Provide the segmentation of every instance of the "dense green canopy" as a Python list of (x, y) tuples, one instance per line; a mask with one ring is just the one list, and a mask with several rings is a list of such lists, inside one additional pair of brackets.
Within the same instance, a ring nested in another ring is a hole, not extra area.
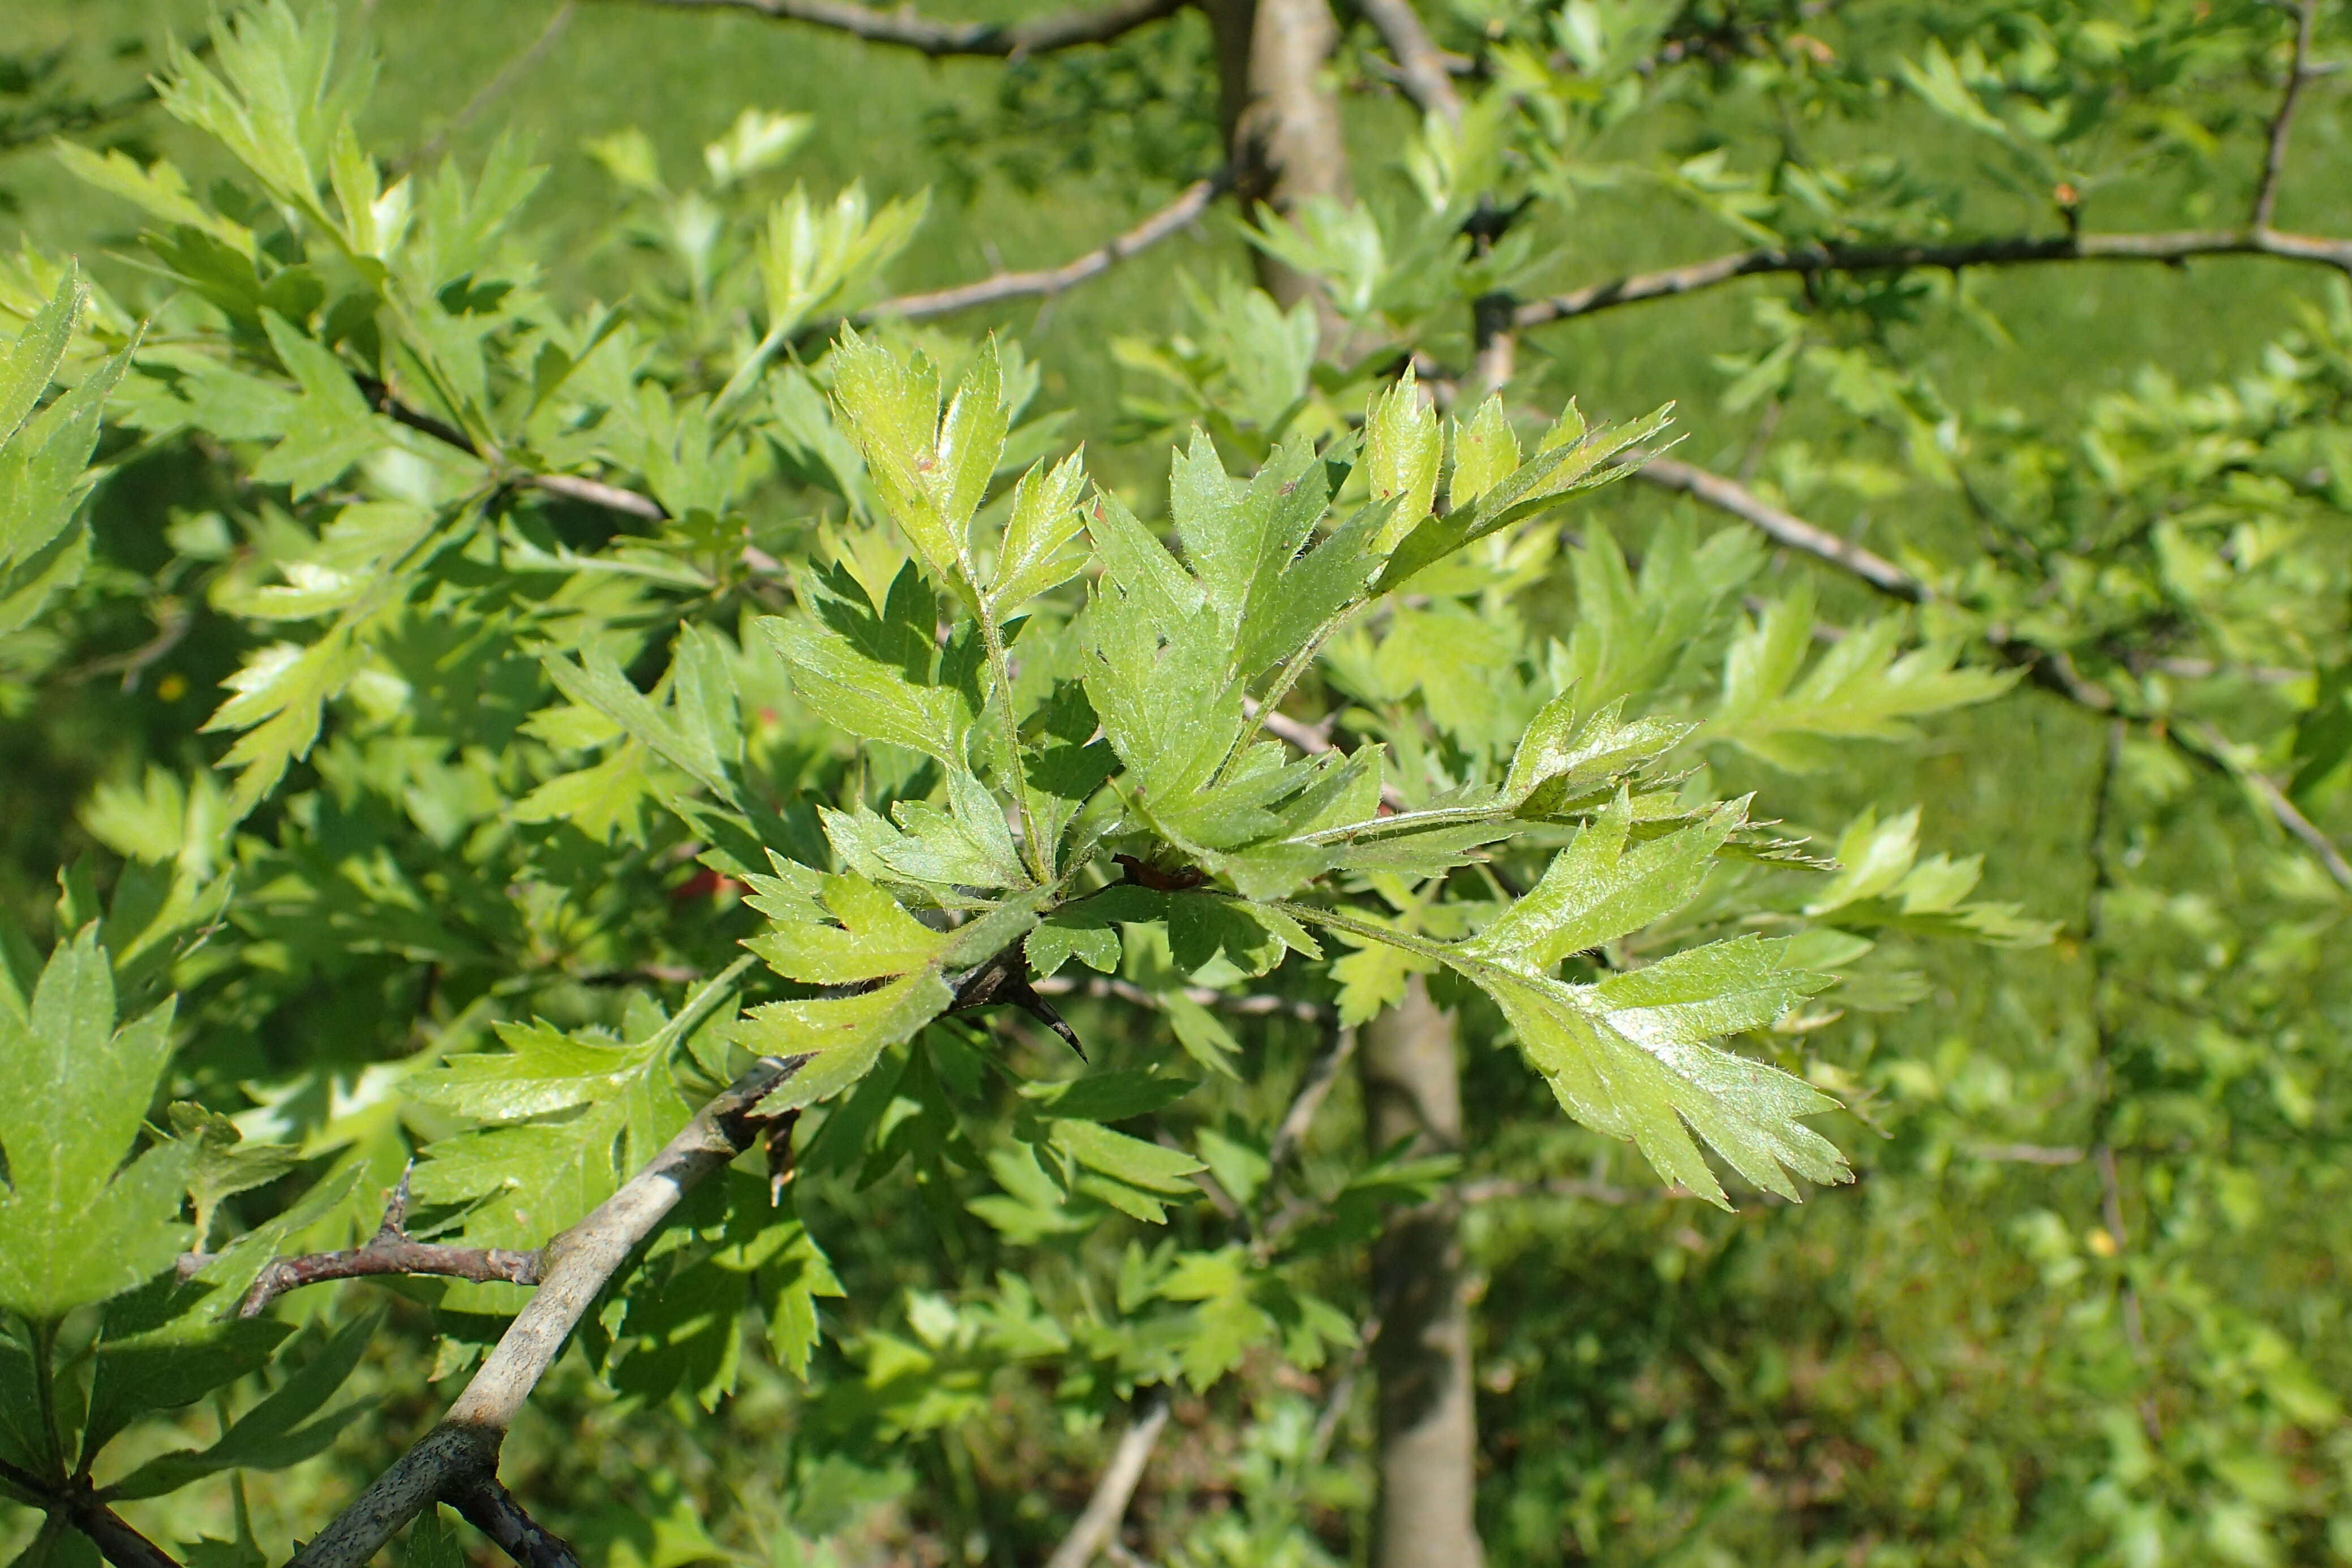
[(0, 1542), (31, 1568), (515, 1561), (1232, 1564), (2300, 1564), (2352, 1559), (2344, 1227), (2352, 687), (2352, 14), (2332, 0), (1202, 1), (949, 18), (819, 0), (85, 4), (37, 5), (0, 50)]

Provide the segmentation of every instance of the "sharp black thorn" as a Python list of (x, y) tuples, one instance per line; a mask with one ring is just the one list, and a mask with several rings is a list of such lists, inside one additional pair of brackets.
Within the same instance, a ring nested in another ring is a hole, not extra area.
[(1022, 981), (1016, 993), (1008, 998), (1032, 1017), (1063, 1039), (1084, 1063), (1091, 1064), (1080, 1040), (1072, 1028), (1051, 1004), (1034, 991), (1026, 982)]

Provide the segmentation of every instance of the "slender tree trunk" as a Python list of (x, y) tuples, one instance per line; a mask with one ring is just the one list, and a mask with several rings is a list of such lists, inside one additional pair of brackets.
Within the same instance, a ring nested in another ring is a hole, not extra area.
[[(1236, 177), (1236, 191), (1244, 204), (1286, 211), (1305, 198), (1321, 195), (1351, 202), (1352, 190), (1338, 100), (1322, 77), (1340, 36), (1328, 0), (1206, 0), (1220, 65), (1222, 124)], [(1313, 292), (1308, 278), (1261, 254), (1256, 262), (1261, 284), (1286, 308)]]
[[(1475, 1427), (1469, 1324), (1459, 1230), (1459, 1205), (1450, 1196), (1391, 1216), (1372, 1252), (1372, 1295), (1381, 1322), (1370, 1354), (1378, 1385), (1379, 1493), (1371, 1560), (1374, 1568), (1477, 1568), (1484, 1557), (1475, 1528)], [(1366, 1026), (1360, 1064), (1368, 1135), (1376, 1151), (1412, 1136), (1421, 1153), (1446, 1152), (1461, 1145), (1462, 1119), (1454, 1019), (1434, 1006), (1417, 976), (1401, 1002)]]
[[(1475, 1437), (1469, 1337), (1456, 1203), (1449, 1198), (1391, 1216), (1372, 1251), (1372, 1293), (1381, 1322), (1370, 1356), (1378, 1387), (1380, 1497), (1372, 1554), (1373, 1568), (1480, 1568), (1484, 1553), (1475, 1526)], [(1217, 44), (1223, 127), (1242, 202), (1285, 211), (1309, 198), (1354, 199), (1339, 105), (1323, 75), (1340, 36), (1328, 0), (1203, 0)], [(1412, 1135), (1431, 1152), (1458, 1148), (1462, 1124), (1453, 1018), (1433, 1006), (1417, 977), (1402, 1003), (1366, 1026), (1360, 1065), (1369, 1134), (1375, 1149)], [(1286, 307), (1312, 297), (1321, 304), (1327, 339), (1341, 325), (1307, 277), (1261, 254), (1256, 261), (1261, 285)]]

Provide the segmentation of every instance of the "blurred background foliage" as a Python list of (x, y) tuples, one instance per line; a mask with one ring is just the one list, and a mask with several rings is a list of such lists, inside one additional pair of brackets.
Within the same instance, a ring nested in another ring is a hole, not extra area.
[[(1800, 1207), (1752, 1202), (1736, 1216), (1654, 1197), (1634, 1161), (1547, 1113), (1542, 1085), (1493, 1051), (1466, 1059), (1481, 1458), (1480, 1525), (1496, 1563), (1919, 1564), (2352, 1562), (2352, 1336), (2348, 1336), (2345, 899), (2226, 784), (2052, 693), (2023, 685), (2002, 702), (1929, 720), (1921, 737), (1798, 776), (1722, 753), (1717, 789), (1763, 787), (1773, 813), (1825, 841), (1871, 801), (1921, 800), (1937, 845), (1986, 855), (1985, 888), (2066, 932), (2033, 952), (1920, 946), (1925, 1006), (1848, 1016), (1811, 1039), (1854, 1112), (1836, 1132), (1861, 1179)], [(1624, 413), (1679, 397), (1694, 462), (1747, 475), (1813, 518), (1901, 558), (1959, 559), (1977, 548), (1984, 500), (2047, 497), (2112, 459), (2160, 506), (2205, 480), (2169, 464), (2203, 442), (2259, 443), (2302, 385), (2337, 436), (2332, 482), (2338, 524), (2352, 476), (2343, 365), (2352, 347), (2344, 285), (2270, 260), (2230, 258), (2179, 268), (2063, 267), (1906, 277), (1856, 310), (1819, 309), (1779, 279), (1565, 323), (1522, 343), (1523, 395)], [(577, 298), (652, 288), (669, 200), (746, 107), (810, 115), (808, 140), (776, 181), (932, 200), (891, 281), (909, 290), (1064, 260), (1158, 206), (1215, 162), (1214, 65), (1195, 16), (1100, 50), (1015, 64), (924, 59), (751, 16), (654, 6), (352, 0), (342, 12), (384, 58), (366, 131), (373, 146), (478, 164), (501, 132), (521, 131), (552, 171), (530, 201), (552, 293)], [(886, 1442), (751, 1357), (738, 1390), (707, 1416), (672, 1394), (672, 1420), (569, 1369), (545, 1390), (509, 1448), (509, 1482), (618, 1568), (732, 1559), (859, 1562), (1034, 1562), (1092, 1484), (1102, 1433), (1062, 1429), (1049, 1391), (1001, 1373), (952, 1427)], [(1815, 163), (1868, 162), (1937, 224), (1966, 234), (2047, 227), (2050, 195), (1920, 97), (1857, 79), (1846, 111), (1793, 113), (1787, 50), (1830, 62), (2067, 26), (2066, 5), (1697, 3), (1657, 9), (1696, 42), (1652, 101), (1600, 130), (1585, 159), (1685, 175), (1593, 183), (1520, 231), (1547, 279), (1573, 282), (1712, 255), (1742, 243), (1734, 171), (1800, 140)], [(242, 651), (211, 621), (174, 636), (170, 580), (86, 595), (66, 644), (0, 676), (0, 896), (38, 927), (61, 868), (108, 845), (90, 803), (194, 756), (187, 738)], [(1185, 1400), (1135, 1511), (1154, 1554), (1195, 1564), (1349, 1563), (1364, 1553), (1367, 1411), (1318, 1378), (1269, 1363)], [(122, 299), (143, 298), (131, 221), (48, 156), (51, 133), (220, 172), (219, 152), (136, 100), (166, 35), (196, 36), (208, 8), (179, 0), (32, 0), (0, 43), (0, 232), (83, 264)], [(1124, 471), (1111, 435), (1160, 389), (1105, 348), (1194, 329), (1183, 287), (1246, 274), (1249, 248), (1222, 214), (1079, 292), (971, 320), (1016, 337), (1102, 471), (1157, 485), (1157, 455)], [(320, 1460), (242, 1493), (183, 1493), (190, 1530), (282, 1541), (312, 1527), (440, 1404), (426, 1313), (400, 1299), (355, 1386), (386, 1403)], [(2099, 171), (2103, 227), (2234, 222), (2276, 84), (2240, 70), (2197, 79), (2190, 110)], [(1000, 1237), (936, 1225), (911, 1194), (834, 1175), (803, 1202), (854, 1300), (882, 1301), (992, 1276)], [(166, 569), (158, 520), (232, 505), (204, 454), (167, 446), (115, 475), (98, 499), (101, 588)], [(387, 959), (371, 988), (346, 977), (254, 1040), (243, 1076), (259, 1085), (307, 1051), (344, 1052), (354, 1069), (407, 1048), (408, 967)], [(1969, 431), (1971, 484), (1937, 474), (1840, 382), (1836, 352), (1858, 347), (1916, 375)], [(2337, 79), (2311, 92), (2279, 223), (2326, 230), (2352, 222), (2352, 108)], [(1375, 207), (1412, 204), (1404, 151), (1419, 117), (1359, 58), (1360, 27), (1339, 69), (1360, 189)], [(1459, 0), (1432, 26), (1448, 46), (1553, 28), (1570, 10)], [(1692, 502), (1622, 486), (1585, 512), (1634, 552)], [(2210, 699), (2214, 712), (2309, 712), (2342, 692), (2248, 678)], [(1150, 1017), (1076, 999), (1069, 1010), (1110, 1061)], [(1770, 580), (1812, 576), (1834, 618), (1873, 606), (1853, 583), (1784, 555)], [(1518, 601), (1542, 632), (1575, 623), (1566, 575)], [(2315, 817), (2347, 821), (2340, 768), (2298, 781)], [(1312, 1046), (1261, 1019), (1250, 1049), (1286, 1061)], [(615, 178), (641, 131), (661, 193)], [(1349, 1083), (1318, 1137), (1360, 1140)], [(2153, 30), (2179, 6), (2102, 6)], [(2338, 5), (2322, 9), (2336, 53), (2352, 46)]]

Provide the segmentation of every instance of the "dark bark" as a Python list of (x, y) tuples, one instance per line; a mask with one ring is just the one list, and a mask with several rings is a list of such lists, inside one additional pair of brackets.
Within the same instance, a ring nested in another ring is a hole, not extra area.
[[(1476, 1449), (1470, 1333), (1457, 1199), (1449, 1194), (1431, 1203), (1392, 1213), (1372, 1251), (1372, 1292), (1379, 1325), (1369, 1356), (1378, 1383), (1378, 1500), (1371, 1558), (1374, 1568), (1475, 1568), (1484, 1559), (1475, 1521)], [(1461, 1145), (1462, 1119), (1454, 1019), (1434, 1006), (1417, 976), (1401, 1002), (1366, 1026), (1360, 1057), (1368, 1137), (1377, 1151), (1411, 1137), (1418, 1153), (1448, 1152)]]

